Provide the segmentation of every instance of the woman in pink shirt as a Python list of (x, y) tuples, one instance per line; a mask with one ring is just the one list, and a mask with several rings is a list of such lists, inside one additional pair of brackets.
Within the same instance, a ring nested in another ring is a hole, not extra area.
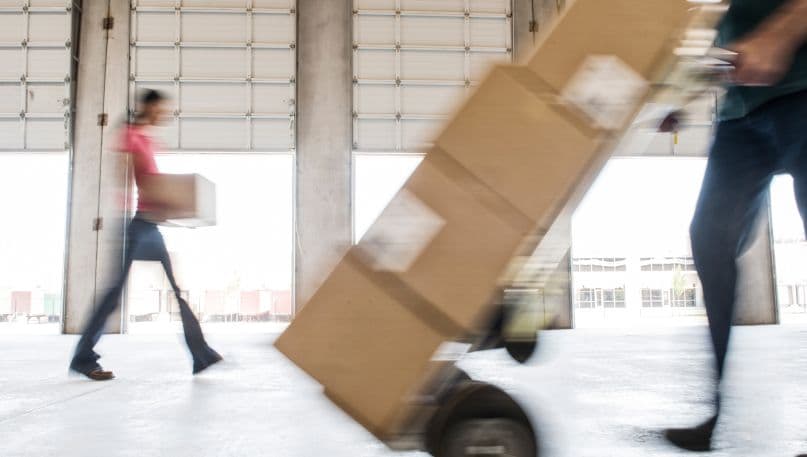
[(138, 211), (128, 225), (124, 267), (121, 275), (96, 308), (81, 337), (70, 365), (71, 370), (98, 381), (113, 379), (115, 375), (110, 371), (104, 370), (98, 362), (100, 356), (93, 350), (103, 332), (104, 323), (116, 307), (133, 260), (144, 260), (161, 262), (179, 304), (185, 339), (193, 359), (193, 374), (197, 373), (223, 359), (205, 341), (200, 325), (186, 301), (182, 298), (173, 274), (170, 259), (162, 236), (149, 213), (159, 210), (159, 206), (149, 198), (148, 186), (144, 184), (148, 177), (159, 173), (154, 156), (154, 144), (149, 134), (150, 128), (161, 123), (165, 116), (165, 97), (157, 91), (149, 90), (142, 95), (139, 101), (139, 109), (133, 123), (126, 126), (122, 136), (121, 151), (131, 155), (138, 192)]

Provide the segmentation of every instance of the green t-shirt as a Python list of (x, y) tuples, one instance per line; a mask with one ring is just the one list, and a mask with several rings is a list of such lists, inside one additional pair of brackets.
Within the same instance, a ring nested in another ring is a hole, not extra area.
[[(756, 108), (768, 101), (781, 96), (807, 89), (807, 44), (801, 47), (796, 56), (792, 67), (786, 77), (775, 86), (767, 87), (753, 87), (729, 86), (720, 110), (720, 120), (726, 120), (744, 117)], [(790, 0), (732, 0), (730, 8), (719, 27), (719, 32), (716, 44), (722, 47), (728, 46), (753, 30), (776, 10)]]

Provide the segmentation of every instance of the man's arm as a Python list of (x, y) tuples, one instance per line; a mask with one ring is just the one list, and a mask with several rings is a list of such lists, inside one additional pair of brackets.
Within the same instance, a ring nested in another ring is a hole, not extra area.
[(731, 49), (738, 54), (734, 79), (738, 84), (747, 85), (773, 85), (780, 81), (788, 72), (793, 62), (794, 55), (807, 39), (807, 0), (790, 0), (747, 37), (732, 45)]

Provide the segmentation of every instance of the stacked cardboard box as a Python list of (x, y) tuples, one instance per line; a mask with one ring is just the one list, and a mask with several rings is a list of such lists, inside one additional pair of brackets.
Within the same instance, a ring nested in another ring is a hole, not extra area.
[(553, 223), (561, 212), (570, 210), (591, 183), (610, 153), (609, 148), (644, 102), (652, 84), (662, 77), (673, 58), (672, 51), (689, 18), (691, 4), (681, 0), (578, 0), (569, 7), (526, 66), (496, 67), (446, 126), (420, 166), (360, 242), (346, 256), (277, 341), (275, 346), (322, 384), (331, 399), (382, 440), (394, 438), (412, 412), (413, 399), (438, 372), (430, 359), (441, 342), (472, 337), (482, 332), (497, 304), (500, 286), (513, 258), (537, 250), (552, 270), (566, 250), (552, 241)]

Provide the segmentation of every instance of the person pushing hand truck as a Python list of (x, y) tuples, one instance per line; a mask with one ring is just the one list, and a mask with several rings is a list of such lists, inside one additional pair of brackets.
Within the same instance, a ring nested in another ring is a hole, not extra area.
[(720, 385), (723, 378), (732, 320), (736, 303), (737, 259), (749, 243), (754, 223), (766, 199), (772, 178), (777, 174), (788, 173), (793, 176), (795, 196), (803, 220), (807, 220), (807, 0), (733, 0), (719, 27), (717, 45), (735, 52), (734, 69), (720, 112), (701, 191), (690, 230), (694, 261), (702, 284), (715, 360), (716, 385), (713, 415), (696, 427), (665, 430), (665, 436), (674, 446), (693, 451), (709, 451), (712, 447), (712, 436), (720, 414)]

